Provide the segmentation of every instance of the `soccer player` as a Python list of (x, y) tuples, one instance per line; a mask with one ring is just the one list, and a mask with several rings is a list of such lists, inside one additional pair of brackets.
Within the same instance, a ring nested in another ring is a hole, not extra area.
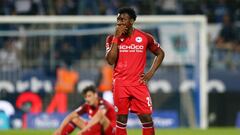
[[(133, 27), (133, 25), (136, 19), (136, 15), (135, 11), (131, 8), (124, 7), (118, 10), (117, 21), (114, 35), (109, 35), (106, 40), (106, 59), (110, 65), (114, 65), (113, 86), (113, 94), (114, 100), (115, 110), (117, 114), (116, 131), (116, 135), (127, 135), (126, 129), (129, 110), (132, 112), (137, 114), (142, 124), (142, 135), (154, 135), (154, 126), (153, 121), (151, 116), (152, 112), (152, 104), (148, 88), (147, 83), (151, 78), (162, 62), (164, 57), (164, 51), (160, 47), (159, 43), (157, 43), (151, 35)], [(145, 73), (144, 72), (146, 61), (146, 55), (148, 49), (155, 55), (155, 57), (150, 69)]]
[[(86, 103), (79, 107), (74, 111), (69, 114), (63, 121), (60, 126), (54, 133), (54, 135), (67, 135), (71, 133), (76, 127), (80, 128), (80, 130), (77, 135), (114, 135), (115, 128), (116, 122), (116, 118), (114, 108), (111, 104), (104, 100), (99, 97), (94, 86), (89, 86), (83, 89), (83, 95), (86, 101)], [(81, 116), (82, 115), (86, 113), (90, 119), (89, 121), (84, 120)]]

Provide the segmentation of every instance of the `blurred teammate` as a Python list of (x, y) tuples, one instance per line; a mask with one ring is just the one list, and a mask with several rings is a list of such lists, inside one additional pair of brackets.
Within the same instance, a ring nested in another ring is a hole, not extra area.
[(113, 67), (111, 66), (104, 60), (101, 64), (100, 70), (100, 74), (98, 82), (99, 82), (98, 89), (102, 94), (103, 99), (104, 99), (110, 103), (113, 104), (113, 100), (112, 87), (112, 83), (113, 71)]
[[(77, 126), (80, 130), (77, 135), (114, 135), (115, 128), (116, 122), (116, 118), (113, 106), (111, 104), (104, 100), (98, 97), (97, 93), (94, 86), (88, 86), (83, 90), (83, 94), (86, 101), (86, 103), (79, 107), (74, 111), (69, 114), (63, 121), (60, 126), (55, 132), (54, 135), (67, 135), (71, 133)], [(89, 116), (90, 120), (86, 121), (80, 116), (86, 113)]]
[[(164, 53), (160, 46), (154, 39), (151, 35), (133, 27), (133, 25), (136, 19), (136, 15), (135, 11), (131, 8), (121, 8), (118, 12), (117, 19), (117, 23), (114, 35), (108, 36), (106, 40), (106, 59), (110, 65), (114, 64), (113, 87), (113, 93), (115, 108), (116, 113), (117, 111), (116, 135), (125, 135), (127, 134), (126, 130), (128, 114), (130, 108), (130, 111), (137, 114), (142, 124), (143, 135), (154, 135), (154, 126), (153, 121), (151, 116), (152, 112), (152, 104), (148, 88), (147, 87), (147, 83), (151, 78), (162, 62), (164, 57)], [(144, 70), (146, 63), (146, 55), (148, 49), (155, 55), (155, 58), (150, 69), (144, 74)]]

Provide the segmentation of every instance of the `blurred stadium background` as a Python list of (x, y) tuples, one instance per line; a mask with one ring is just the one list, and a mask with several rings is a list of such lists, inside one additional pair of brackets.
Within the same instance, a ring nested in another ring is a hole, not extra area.
[[(101, 90), (101, 69), (104, 64), (105, 44), (105, 39), (108, 34), (113, 32), (114, 24), (114, 17), (119, 7), (128, 6), (134, 7), (140, 17), (136, 20), (146, 17), (165, 18), (156, 22), (153, 18), (151, 23), (143, 21), (136, 26), (154, 35), (156, 39), (162, 46), (167, 54), (163, 64), (149, 83), (153, 103), (155, 124), (157, 128), (163, 129), (163, 133), (172, 134), (165, 132), (165, 128), (169, 129), (188, 128), (179, 132), (185, 134), (196, 134), (191, 128), (219, 128), (220, 132), (212, 131), (208, 134), (235, 134), (227, 129), (224, 133), (224, 128), (229, 127), (233, 129), (240, 128), (240, 22), (240, 0), (234, 0), (124, 0), (120, 1), (114, 0), (10, 0), (0, 0), (0, 7), (0, 130), (0, 134), (14, 134), (12, 130), (19, 132), (23, 129), (30, 132), (36, 129), (44, 134), (49, 134), (54, 128), (58, 127), (61, 121), (67, 113), (73, 110), (84, 101), (80, 94), (82, 87), (91, 83), (96, 84)], [(135, 116), (131, 115), (128, 123), (129, 128), (138, 129), (131, 134), (140, 134), (139, 123)], [(202, 57), (206, 58), (204, 70), (200, 67), (200, 61)], [(71, 86), (65, 89), (57, 84), (63, 81)], [(205, 100), (201, 100), (200, 88), (206, 92)], [(197, 18), (206, 18), (207, 23), (196, 22)], [(199, 76), (205, 75), (205, 84), (200, 83)], [(153, 56), (149, 54), (147, 68), (149, 68)], [(204, 51), (200, 48), (206, 44), (207, 49)], [(202, 119), (201, 112), (206, 112), (206, 116)], [(201, 33), (205, 34), (203, 40), (201, 37)], [(201, 121), (205, 121), (205, 125), (201, 125)], [(106, 19), (104, 24), (104, 17), (111, 17)], [(206, 32), (201, 30), (206, 27)], [(84, 17), (92, 17), (93, 19)]]

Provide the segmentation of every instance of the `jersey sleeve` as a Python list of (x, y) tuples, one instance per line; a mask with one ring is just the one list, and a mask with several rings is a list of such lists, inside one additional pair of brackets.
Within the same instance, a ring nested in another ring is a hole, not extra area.
[(86, 113), (87, 112), (87, 108), (86, 104), (83, 105), (78, 107), (75, 111), (76, 112), (80, 115), (82, 115)]
[(148, 48), (151, 52), (155, 53), (156, 52), (160, 49), (160, 44), (154, 40), (153, 36), (149, 34), (147, 35), (148, 39)]
[(106, 45), (105, 43), (106, 51), (107, 53), (110, 49), (113, 36), (111, 35), (109, 35), (106, 39)]

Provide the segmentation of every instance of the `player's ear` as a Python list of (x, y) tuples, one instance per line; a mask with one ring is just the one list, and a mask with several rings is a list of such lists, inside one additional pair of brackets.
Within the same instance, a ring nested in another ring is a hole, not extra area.
[(130, 19), (130, 23), (133, 25), (135, 21), (133, 20), (135, 19)]

